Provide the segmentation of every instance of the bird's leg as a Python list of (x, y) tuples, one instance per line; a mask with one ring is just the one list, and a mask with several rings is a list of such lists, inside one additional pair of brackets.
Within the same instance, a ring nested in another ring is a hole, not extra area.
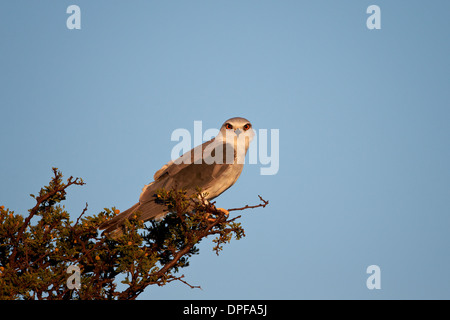
[(206, 198), (199, 194), (198, 197), (197, 197), (200, 202), (202, 202), (202, 204), (206, 206), (209, 205), (209, 202)]
[[(208, 200), (203, 197), (199, 194), (197, 198), (198, 198), (198, 200), (206, 207), (210, 205), (208, 204), (210, 204)], [(210, 217), (210, 213), (206, 212), (205, 216), (206, 220), (211, 221), (209, 222), (213, 222), (216, 220), (213, 218), (208, 218)]]
[[(230, 215), (229, 214), (228, 210), (227, 210), (223, 208), (215, 208), (214, 203), (212, 204), (211, 204), (214, 209), (222, 213), (226, 216)], [(210, 202), (206, 199), (203, 196), (202, 198), (199, 194), (198, 198), (201, 202), (202, 200), (203, 205), (208, 206), (210, 205)], [(210, 222), (214, 222), (217, 220), (214, 218), (210, 218), (211, 214), (207, 212), (205, 216), (206, 220), (207, 220)]]

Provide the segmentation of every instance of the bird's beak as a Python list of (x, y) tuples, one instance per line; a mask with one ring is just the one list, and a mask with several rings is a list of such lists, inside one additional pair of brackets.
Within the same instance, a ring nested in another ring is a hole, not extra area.
[(243, 132), (239, 129), (236, 129), (235, 132), (237, 136), (238, 138), (240, 134), (241, 133)]

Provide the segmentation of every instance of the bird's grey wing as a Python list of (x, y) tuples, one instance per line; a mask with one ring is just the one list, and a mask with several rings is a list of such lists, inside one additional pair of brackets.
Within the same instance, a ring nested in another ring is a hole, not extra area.
[(185, 153), (174, 161), (170, 161), (166, 164), (154, 174), (154, 181), (156, 181), (167, 175), (173, 175), (187, 166), (191, 164), (201, 162), (203, 152), (207, 146), (211, 144), (215, 140), (212, 139), (196, 147)]
[[(195, 193), (197, 187), (209, 193), (209, 189), (213, 189), (208, 198), (214, 198), (234, 184), (242, 169), (242, 165), (226, 163), (226, 144), (220, 141), (220, 145), (223, 149), (221, 160), (213, 163), (203, 160), (199, 163), (193, 162), (189, 164), (183, 163), (178, 164), (173, 163), (162, 173), (158, 176), (158, 180), (147, 186), (141, 194), (139, 201), (143, 203), (150, 201), (154, 201), (156, 189), (161, 188), (168, 190), (173, 188), (186, 190), (191, 194)], [(209, 141), (203, 144), (203, 150), (207, 147), (211, 141)], [(212, 156), (215, 155), (213, 149)]]

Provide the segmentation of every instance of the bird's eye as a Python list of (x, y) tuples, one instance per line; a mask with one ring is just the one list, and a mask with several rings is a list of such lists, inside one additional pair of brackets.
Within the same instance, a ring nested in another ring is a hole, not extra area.
[(227, 129), (233, 129), (233, 126), (231, 124), (227, 123), (225, 125), (226, 130)]
[(243, 128), (244, 130), (245, 131), (246, 131), (251, 128), (251, 126), (248, 122), (247, 124), (245, 124)]

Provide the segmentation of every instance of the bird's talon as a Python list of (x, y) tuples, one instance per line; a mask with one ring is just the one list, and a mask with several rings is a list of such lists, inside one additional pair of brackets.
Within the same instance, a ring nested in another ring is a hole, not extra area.
[[(222, 213), (226, 216), (230, 215), (229, 214), (229, 211), (225, 209), (221, 208), (216, 208), (216, 210)], [(216, 218), (210, 218), (210, 213), (207, 213), (205, 216), (207, 221), (211, 222), (215, 222), (216, 220)]]
[(223, 208), (216, 208), (216, 210), (221, 212), (225, 214), (227, 217), (229, 215), (229, 211)]

